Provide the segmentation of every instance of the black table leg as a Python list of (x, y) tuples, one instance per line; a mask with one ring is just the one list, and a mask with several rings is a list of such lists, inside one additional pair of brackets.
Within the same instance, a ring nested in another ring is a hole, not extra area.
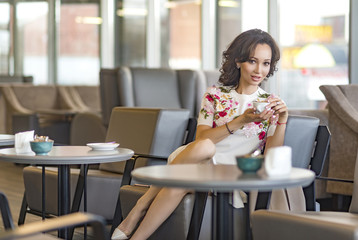
[(45, 183), (45, 166), (42, 166), (42, 211), (41, 216), (42, 214), (42, 220), (46, 219), (45, 218), (46, 210), (46, 203), (45, 205), (46, 200), (44, 199), (46, 199), (45, 186), (46, 186)]
[(200, 232), (203, 218), (205, 210), (206, 203), (208, 195), (208, 192), (195, 192), (195, 198), (192, 215), (191, 219), (188, 233), (187, 238), (187, 240), (195, 240), (199, 239)]
[(245, 215), (246, 221), (246, 229), (245, 233), (246, 237), (247, 240), (251, 240), (252, 238), (251, 230), (250, 217), (250, 192), (248, 192), (247, 195), (247, 199)]
[(229, 195), (231, 194), (224, 192), (218, 192), (217, 194), (216, 207), (217, 216), (216, 221), (216, 239), (221, 240), (226, 239), (224, 240), (228, 240), (232, 239), (233, 233), (232, 235), (232, 230), (230, 221), (229, 216)]
[[(70, 213), (70, 179), (69, 181), (70, 175), (70, 169), (69, 165), (60, 165), (58, 168), (58, 212), (59, 216), (65, 215)], [(59, 230), (58, 236), (61, 238), (66, 239), (70, 239), (69, 233), (68, 229), (62, 229), (64, 230)]]

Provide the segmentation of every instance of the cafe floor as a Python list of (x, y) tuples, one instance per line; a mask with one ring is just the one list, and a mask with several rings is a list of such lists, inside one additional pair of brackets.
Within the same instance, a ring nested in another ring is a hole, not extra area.
[[(5, 162), (0, 162), (0, 191), (6, 194), (9, 202), (11, 211), (15, 225), (17, 225), (17, 223), (21, 206), (22, 199), (24, 191), (24, 187), (22, 174), (23, 166)], [(73, 239), (76, 240), (80, 240), (84, 239), (83, 228), (77, 228), (75, 232)], [(37, 221), (41, 221), (41, 217), (36, 216), (31, 214), (27, 214), (25, 224), (31, 222)], [(91, 234), (91, 230), (88, 229), (87, 239), (90, 240), (94, 239)], [(4, 231), (4, 229), (1, 217), (0, 218), (0, 231)], [(53, 235), (57, 235), (57, 232), (54, 232)]]

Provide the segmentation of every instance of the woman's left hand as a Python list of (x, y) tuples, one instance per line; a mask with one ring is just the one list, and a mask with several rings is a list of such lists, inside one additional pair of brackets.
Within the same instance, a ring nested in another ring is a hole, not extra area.
[(288, 117), (288, 110), (287, 106), (283, 100), (278, 97), (275, 96), (267, 100), (271, 103), (269, 105), (274, 111), (274, 115), (278, 116), (279, 123), (280, 122), (286, 122)]

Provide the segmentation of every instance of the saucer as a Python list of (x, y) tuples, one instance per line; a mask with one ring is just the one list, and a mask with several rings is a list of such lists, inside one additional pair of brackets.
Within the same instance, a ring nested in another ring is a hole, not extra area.
[(97, 151), (98, 150), (102, 151), (107, 150), (112, 150), (118, 147), (119, 145), (119, 143), (88, 143), (87, 146), (92, 148), (92, 149)]

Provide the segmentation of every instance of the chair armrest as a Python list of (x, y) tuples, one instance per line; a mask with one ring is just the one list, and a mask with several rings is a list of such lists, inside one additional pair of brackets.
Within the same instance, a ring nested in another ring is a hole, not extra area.
[(167, 157), (151, 155), (149, 154), (136, 154), (132, 156), (132, 158), (126, 161), (125, 167), (122, 179), (121, 186), (128, 185), (131, 183), (132, 176), (131, 178), (131, 173), (134, 168), (136, 161), (139, 158), (147, 158), (156, 159), (160, 160), (167, 161)]
[(2, 217), (3, 224), (5, 229), (14, 229), (15, 227), (13, 223), (12, 215), (10, 209), (8, 201), (4, 193), (0, 192), (0, 209)]
[(354, 181), (353, 180), (345, 179), (335, 178), (327, 177), (317, 176), (316, 179), (330, 181), (341, 182), (354, 183)]
[(94, 239), (102, 240), (109, 239), (108, 233), (105, 228), (106, 224), (105, 220), (102, 217), (91, 214), (85, 213), (75, 213), (47, 220), (44, 221), (28, 223), (10, 231), (0, 233), (0, 239), (4, 240), (11, 239), (15, 239), (35, 235), (39, 233), (46, 232), (54, 231), (60, 229), (85, 225), (91, 225), (93, 229)]

